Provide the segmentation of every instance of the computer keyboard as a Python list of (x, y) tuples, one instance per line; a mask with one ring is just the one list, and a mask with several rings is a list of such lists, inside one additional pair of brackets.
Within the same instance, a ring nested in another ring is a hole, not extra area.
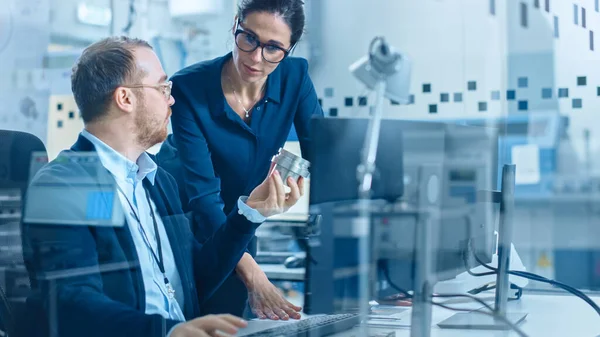
[(335, 314), (333, 315), (327, 315), (312, 317), (292, 323), (287, 323), (279, 326), (244, 336), (247, 337), (276, 337), (281, 336), (290, 337), (314, 337), (327, 336), (332, 334), (350, 329), (355, 326), (360, 322), (360, 318), (358, 314)]
[(287, 258), (291, 256), (292, 254), (260, 254), (260, 253), (255, 257), (255, 261), (259, 264), (283, 264)]

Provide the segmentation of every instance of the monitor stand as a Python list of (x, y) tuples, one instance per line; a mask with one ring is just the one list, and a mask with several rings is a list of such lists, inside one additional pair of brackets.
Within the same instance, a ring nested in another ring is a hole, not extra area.
[[(507, 313), (508, 293), (510, 285), (509, 280), (510, 254), (511, 253), (513, 218), (514, 214), (514, 195), (515, 177), (516, 165), (503, 165), (501, 191), (491, 191), (492, 196), (491, 201), (500, 203), (499, 225), (498, 264), (496, 276), (496, 288), (494, 314), (498, 316), (502, 316), (515, 325), (523, 321), (527, 315), (526, 313)], [(505, 321), (480, 313), (475, 310), (471, 312), (456, 314), (438, 324), (439, 328), (456, 329), (506, 330), (512, 329)]]
[[(465, 313), (458, 313), (439, 323), (438, 326), (443, 329), (463, 329), (486, 330), (511, 330), (510, 326), (503, 321), (496, 318), (479, 313), (476, 311)], [(515, 325), (519, 324), (526, 318), (527, 314), (519, 313), (506, 313), (504, 316), (508, 321)]]

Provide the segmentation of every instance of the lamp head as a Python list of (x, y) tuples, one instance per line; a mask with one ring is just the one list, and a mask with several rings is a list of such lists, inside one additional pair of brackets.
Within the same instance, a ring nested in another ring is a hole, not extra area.
[(374, 89), (379, 82), (385, 81), (386, 86), (385, 97), (402, 104), (407, 104), (409, 100), (410, 77), (411, 71), (411, 63), (407, 56), (397, 52), (387, 44), (383, 37), (376, 37), (371, 43), (369, 51), (369, 55), (362, 58), (350, 66), (350, 71), (363, 83), (370, 89)]

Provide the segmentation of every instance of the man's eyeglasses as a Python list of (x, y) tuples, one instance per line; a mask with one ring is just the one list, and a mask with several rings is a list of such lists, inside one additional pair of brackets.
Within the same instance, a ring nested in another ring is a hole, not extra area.
[(169, 100), (171, 95), (172, 87), (173, 84), (172, 81), (167, 81), (167, 82), (154, 85), (144, 84), (130, 85), (126, 86), (122, 86), (122, 87), (131, 88), (143, 88), (147, 87), (156, 89), (157, 90), (162, 93), (167, 100)]
[(245, 52), (254, 52), (260, 45), (263, 59), (270, 63), (279, 63), (287, 56), (292, 48), (286, 50), (283, 48), (273, 44), (265, 43), (261, 43), (256, 35), (246, 31), (241, 26), (239, 20), (237, 24), (237, 29), (235, 33), (235, 43), (239, 49)]

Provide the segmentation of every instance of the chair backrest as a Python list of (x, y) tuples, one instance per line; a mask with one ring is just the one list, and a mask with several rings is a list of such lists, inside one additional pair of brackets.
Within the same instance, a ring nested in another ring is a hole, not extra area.
[(46, 152), (46, 148), (41, 140), (35, 136), (31, 134), (23, 132), (6, 130), (0, 130), (0, 188), (18, 187), (22, 189), (26, 188), (28, 182), (30, 177), (30, 172), (31, 156), (33, 152)]
[[(0, 197), (4, 197), (8, 207), (16, 208), (20, 211), (30, 178), (34, 172), (30, 172), (32, 153), (37, 152), (46, 153), (46, 149), (42, 141), (34, 135), (24, 132), (5, 130), (0, 130)], [(23, 332), (27, 327), (25, 307), (24, 303), (16, 301), (11, 306), (9, 290), (6, 284), (0, 284), (0, 328), (10, 337), (16, 337), (28, 335)], [(14, 245), (22, 245), (23, 250), (27, 249), (20, 237)], [(1, 256), (0, 261), (11, 261), (10, 256)], [(21, 227), (20, 219), (16, 218), (12, 222)], [(10, 224), (0, 222), (3, 228), (8, 227)], [(0, 212), (4, 206), (0, 198)], [(22, 265), (22, 256), (18, 262)], [(11, 267), (24, 267), (11, 265)]]
[(5, 335), (10, 337), (17, 336), (17, 321), (14, 316), (14, 313), (9, 301), (2, 287), (0, 287), (0, 330), (4, 331)]

